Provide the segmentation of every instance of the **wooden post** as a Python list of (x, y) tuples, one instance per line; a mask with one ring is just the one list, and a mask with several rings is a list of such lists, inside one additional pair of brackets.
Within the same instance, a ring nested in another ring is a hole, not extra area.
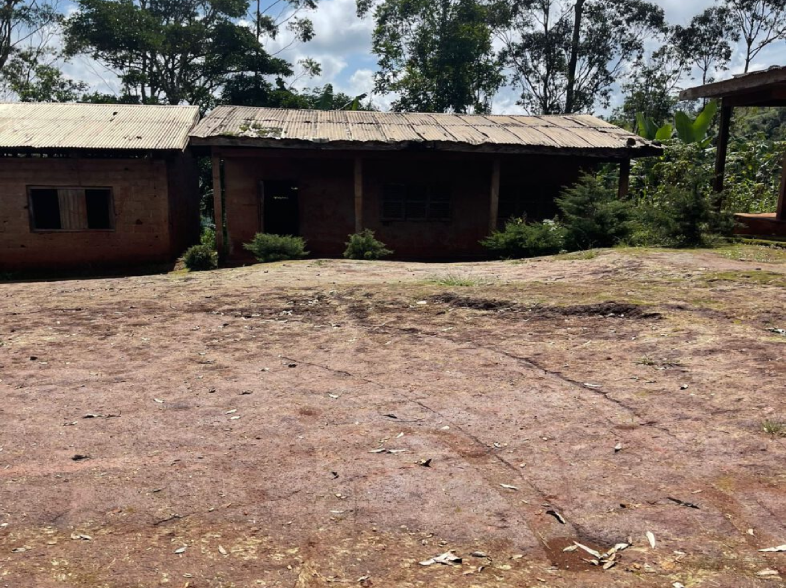
[(624, 199), (628, 196), (630, 183), (631, 161), (629, 160), (624, 160), (620, 162), (619, 179), (619, 184), (618, 197), (620, 200)]
[(489, 232), (490, 234), (497, 230), (498, 226), (499, 204), (501, 173), (501, 163), (499, 159), (493, 160), (490, 196), (490, 211)]
[(355, 219), (355, 232), (360, 233), (364, 230), (363, 213), (363, 162), (360, 157), (356, 157), (354, 161), (354, 197)]
[(224, 235), (223, 206), (221, 176), (221, 160), (217, 152), (214, 150), (211, 156), (213, 184), (214, 210), (215, 233), (216, 247), (220, 255), (224, 255)]
[(786, 156), (785, 154), (783, 165), (782, 176), (778, 204), (776, 215), (776, 219), (782, 221), (786, 221)]
[(721, 110), (720, 126), (717, 150), (714, 184), (713, 186), (716, 193), (720, 193), (724, 190), (725, 173), (731, 122), (733, 110), (733, 107), (728, 105), (727, 101), (724, 100)]

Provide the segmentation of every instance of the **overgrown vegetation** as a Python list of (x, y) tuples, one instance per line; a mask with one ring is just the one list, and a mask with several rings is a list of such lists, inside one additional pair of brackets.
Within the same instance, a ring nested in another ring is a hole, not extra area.
[(713, 192), (709, 172), (695, 162), (703, 160), (702, 147), (696, 143), (689, 145), (673, 145), (662, 158), (640, 164), (632, 195), (626, 199), (619, 199), (616, 187), (617, 177), (601, 173), (584, 175), (574, 186), (567, 188), (557, 200), (559, 215), (552, 221), (528, 223), (521, 219), (510, 220), (503, 231), (497, 231), (481, 243), (492, 253), (499, 258), (520, 258), (554, 254), (561, 251), (572, 252), (621, 245), (676, 247), (698, 247), (712, 245), (731, 235), (734, 225), (733, 214), (719, 210), (720, 198)]
[(385, 244), (375, 238), (375, 234), (372, 230), (367, 229), (359, 233), (353, 234), (349, 236), (349, 242), (346, 243), (347, 247), (343, 255), (346, 259), (361, 260), (378, 260), (393, 254), (392, 250), (386, 248)]
[(244, 248), (252, 253), (259, 262), (266, 263), (281, 261), (303, 259), (309, 254), (305, 249), (306, 243), (304, 239), (300, 237), (288, 235), (278, 235), (262, 233), (257, 233), (251, 242), (244, 244)]
[(191, 271), (208, 271), (218, 268), (218, 255), (214, 248), (204, 243), (189, 248), (185, 253), (183, 257), (183, 261), (186, 267)]

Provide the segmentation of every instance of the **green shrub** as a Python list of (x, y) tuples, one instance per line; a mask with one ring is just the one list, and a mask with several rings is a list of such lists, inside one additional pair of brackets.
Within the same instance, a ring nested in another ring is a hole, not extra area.
[(215, 228), (208, 226), (204, 226), (200, 238), (200, 243), (209, 247), (216, 250), (216, 237)]
[(690, 186), (664, 186), (659, 190), (657, 200), (641, 207), (639, 212), (640, 226), (639, 232), (634, 240), (640, 244), (673, 247), (699, 247), (713, 244), (720, 239), (731, 235), (734, 227), (734, 219), (731, 213), (718, 211), (717, 196), (711, 192), (711, 187), (702, 183), (695, 183)]
[(514, 259), (557, 254), (564, 248), (565, 231), (559, 224), (553, 221), (527, 224), (523, 219), (514, 219), (506, 223), (504, 231), (496, 231), (480, 243), (496, 256), (503, 259)]
[(634, 229), (634, 208), (631, 202), (618, 199), (618, 189), (606, 184), (601, 178), (588, 174), (583, 176), (575, 185), (564, 190), (561, 196), (557, 198), (557, 204), (561, 212), (561, 221), (565, 231), (565, 248), (572, 251), (614, 246), (629, 239)]
[(359, 260), (378, 260), (393, 254), (393, 251), (387, 249), (383, 243), (376, 239), (373, 231), (367, 229), (360, 233), (350, 235), (344, 255), (345, 258)]
[(278, 235), (262, 233), (257, 233), (251, 242), (244, 244), (244, 248), (252, 253), (259, 262), (266, 263), (289, 260), (293, 260), (305, 258), (309, 253), (305, 250), (306, 242), (300, 237), (288, 235)]
[(184, 254), (183, 259), (185, 266), (191, 271), (206, 271), (218, 268), (218, 254), (210, 245), (201, 244), (190, 247)]

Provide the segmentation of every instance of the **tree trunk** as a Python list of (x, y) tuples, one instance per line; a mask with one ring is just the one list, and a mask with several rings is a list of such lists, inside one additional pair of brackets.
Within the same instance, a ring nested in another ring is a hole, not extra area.
[(575, 106), (575, 94), (576, 72), (578, 61), (579, 46), (581, 39), (581, 28), (583, 11), (585, 0), (576, 0), (574, 24), (570, 58), (568, 68), (568, 77), (566, 97), (565, 114), (573, 113)]

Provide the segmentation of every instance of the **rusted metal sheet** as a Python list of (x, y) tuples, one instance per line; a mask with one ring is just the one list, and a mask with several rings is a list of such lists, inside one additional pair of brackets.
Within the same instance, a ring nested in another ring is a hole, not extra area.
[(424, 141), (440, 141), (449, 142), (456, 141), (459, 139), (448, 132), (446, 128), (440, 126), (424, 124), (413, 125), (413, 129)]
[[(243, 107), (219, 107), (209, 114), (191, 134), (194, 143), (203, 145), (222, 144), (222, 140), (238, 145), (246, 144), (245, 139), (270, 139), (263, 144), (274, 148), (277, 139), (288, 140), (287, 147), (299, 147), (298, 143), (334, 144), (339, 148), (350, 148), (357, 142), (358, 148), (373, 149), (376, 143), (381, 148), (403, 148), (406, 144), (429, 143), (432, 147), (445, 149), (482, 148), (532, 152), (532, 148), (563, 149), (591, 154), (593, 149), (606, 155), (625, 157), (658, 153), (659, 149), (643, 139), (611, 124), (588, 115), (552, 116), (473, 115), (422, 113), (398, 113), (290, 110)], [(260, 132), (259, 127), (271, 127), (281, 125), (282, 132)]]
[(61, 104), (15, 103), (11, 104), (0, 104), (0, 148), (48, 149), (167, 150), (183, 150), (187, 145), (190, 132), (199, 119), (198, 107), (94, 104)]
[(348, 141), (352, 139), (349, 126), (350, 125), (333, 122), (321, 122), (317, 125), (315, 125), (313, 140), (322, 141)]

